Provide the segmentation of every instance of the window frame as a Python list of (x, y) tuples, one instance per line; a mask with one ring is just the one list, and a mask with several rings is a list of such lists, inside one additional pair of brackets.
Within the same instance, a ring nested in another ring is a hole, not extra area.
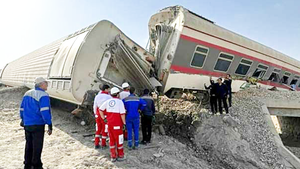
[[(235, 74), (238, 75), (242, 76), (246, 76), (250, 70), (251, 67), (253, 63), (253, 61), (249, 59), (242, 58), (239, 63), (235, 71)], [(245, 75), (244, 75), (237, 73), (236, 72), (240, 64), (247, 66), (250, 66), (248, 70)], [(242, 63), (242, 60), (250, 61), (252, 63), (249, 65), (245, 63)]]
[[(258, 77), (258, 79), (263, 79), (266, 75), (267, 71), (269, 70), (269, 66), (261, 63), (259, 63), (254, 71), (254, 72), (252, 75), (251, 77), (253, 77), (253, 74), (255, 73), (256, 69), (261, 70), (265, 70), (261, 68), (259, 68), (260, 64), (262, 66), (268, 67), (267, 68), (265, 71), (264, 75), (262, 77)], [(272, 74), (272, 73), (271, 72), (271, 74)], [(270, 76), (271, 76), (271, 75), (270, 74)]]
[[(221, 72), (224, 73), (224, 71), (216, 70), (215, 67), (217, 63), (220, 58), (221, 54), (223, 54), (228, 55), (233, 57), (231, 61), (230, 59), (230, 64), (226, 72), (225, 70), (225, 73), (227, 73), (230, 68), (232, 63), (235, 58), (235, 55), (229, 54), (230, 53), (220, 52), (216, 61), (214, 65), (213, 70), (217, 72)], [(221, 58), (221, 60), (229, 61), (229, 59)]]
[[(293, 84), (291, 84), (293, 80), (297, 79), (297, 82), (295, 83), (296, 87), (300, 79), (300, 76), (295, 74), (294, 75), (294, 76), (290, 83), (291, 86)], [(300, 84), (299, 83), (299, 85), (300, 85)]]
[[(190, 67), (202, 69), (204, 66), (206, 62), (210, 49), (207, 47), (200, 45), (196, 45), (196, 46), (193, 53), (192, 57), (190, 61)], [(196, 53), (204, 55), (204, 53), (202, 52), (197, 51), (198, 46), (199, 47), (202, 48), (207, 49), (207, 53), (203, 62), (203, 63), (202, 67), (192, 65), (192, 62), (194, 58), (195, 54)]]
[[(280, 77), (280, 73), (282, 70), (283, 69), (276, 68), (275, 67), (268, 78), (268, 81), (269, 79), (272, 75), (274, 73), (278, 75), (279, 79), (279, 80), (280, 81), (276, 82), (272, 80), (269, 81), (271, 81), (275, 83), (280, 83), (281, 79)], [(278, 72), (274, 70), (280, 70)]]
[[(288, 71), (284, 71), (283, 75), (280, 80), (281, 83), (283, 84), (290, 85), (290, 83), (288, 83), (289, 81), (286, 83), (283, 82), (285, 81), (282, 81), (285, 76), (289, 78), (286, 79), (289, 80), (292, 75), (292, 73)], [(289, 75), (286, 75), (287, 72)]]
[(57, 89), (57, 81), (51, 81), (51, 88), (56, 89)]

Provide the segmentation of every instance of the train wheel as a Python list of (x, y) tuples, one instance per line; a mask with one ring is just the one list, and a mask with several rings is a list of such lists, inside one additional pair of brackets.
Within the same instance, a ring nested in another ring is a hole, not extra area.
[(197, 93), (197, 97), (200, 101), (201, 99), (201, 104), (205, 105), (208, 104), (210, 99), (209, 94), (207, 91), (201, 91), (203, 92), (199, 92)]

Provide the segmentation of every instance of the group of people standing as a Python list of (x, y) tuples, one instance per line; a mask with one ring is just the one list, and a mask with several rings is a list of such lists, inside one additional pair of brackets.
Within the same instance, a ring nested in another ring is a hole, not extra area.
[(223, 82), (222, 77), (218, 78), (216, 83), (210, 77), (210, 85), (208, 86), (205, 85), (207, 84), (204, 84), (205, 88), (211, 90), (209, 91), (210, 95), (210, 104), (212, 113), (218, 115), (223, 113), (223, 107), (225, 110), (226, 114), (229, 113), (228, 108), (228, 106), (231, 107), (232, 101), (232, 90), (231, 86), (232, 82), (231, 75), (229, 74), (227, 74)]
[[(119, 160), (120, 161), (124, 160), (124, 152), (123, 143), (126, 138), (128, 142), (128, 146), (129, 150), (134, 149), (138, 149), (139, 143), (140, 113), (142, 117), (142, 127), (143, 139), (140, 143), (145, 144), (150, 143), (151, 139), (152, 123), (154, 117), (155, 111), (154, 99), (149, 95), (150, 91), (146, 88), (143, 92), (143, 96), (139, 97), (135, 95), (135, 88), (130, 86), (127, 82), (122, 84), (123, 91), (121, 91), (116, 87), (111, 88), (107, 85), (103, 85), (99, 94), (95, 97), (94, 104), (94, 111), (96, 122), (95, 145), (96, 149), (100, 148), (104, 149), (106, 146), (106, 140), (109, 136), (109, 145), (111, 156), (111, 161)], [(100, 144), (100, 135), (101, 137), (101, 147)], [(133, 138), (133, 134), (134, 132), (134, 140)]]

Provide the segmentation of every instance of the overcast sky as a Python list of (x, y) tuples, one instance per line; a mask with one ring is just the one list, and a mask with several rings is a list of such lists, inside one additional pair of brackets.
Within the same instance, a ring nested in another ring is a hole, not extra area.
[(10, 62), (53, 41), (76, 31), (91, 24), (104, 19), (112, 21), (116, 25), (128, 36), (142, 46), (145, 46), (148, 39), (148, 26), (149, 17), (164, 7), (176, 5), (181, 5), (188, 9), (213, 21), (218, 25), (252, 39), (297, 59), (300, 60), (300, 0), (253, 0), (249, 1), (233, 0), (153, 0), (146, 1), (130, 0), (52, 0), (2, 0), (0, 7), (0, 43), (1, 47), (0, 64), (0, 69), (4, 67), (6, 63)]

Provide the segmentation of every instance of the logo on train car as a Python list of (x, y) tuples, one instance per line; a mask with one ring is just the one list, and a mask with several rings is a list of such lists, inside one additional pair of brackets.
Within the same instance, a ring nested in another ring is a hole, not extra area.
[(109, 104), (110, 107), (114, 107), (116, 103), (116, 101), (115, 100), (111, 100), (109, 103)]

